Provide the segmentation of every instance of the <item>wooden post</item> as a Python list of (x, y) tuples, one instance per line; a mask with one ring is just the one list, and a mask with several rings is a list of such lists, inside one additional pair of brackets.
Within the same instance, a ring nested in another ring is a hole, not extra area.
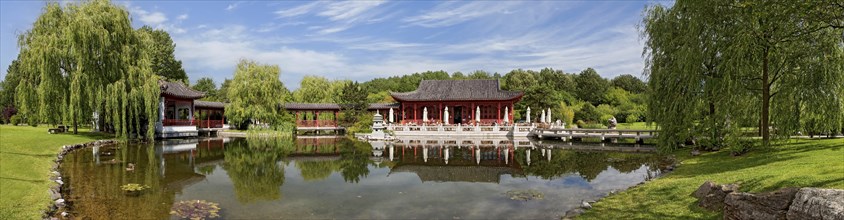
[(413, 110), (414, 114), (413, 121), (415, 122), (417, 119), (417, 106), (415, 102), (413, 105)]
[(501, 105), (499, 101), (497, 104), (497, 115), (496, 120), (497, 118), (497, 123), (501, 124), (499, 123), (501, 123), (501, 119), (500, 115), (501, 111), (500, 112), (501, 108), (500, 110)]
[(475, 107), (475, 103), (471, 103), (471, 109), (470, 107), (471, 117), (472, 115), (470, 122), (473, 122), (477, 120), (475, 114), (476, 110)]

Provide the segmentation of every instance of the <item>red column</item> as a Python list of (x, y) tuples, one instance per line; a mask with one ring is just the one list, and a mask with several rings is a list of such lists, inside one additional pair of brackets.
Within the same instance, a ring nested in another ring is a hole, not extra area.
[(414, 114), (413, 121), (415, 122), (417, 119), (417, 106), (415, 102), (413, 105), (413, 110)]
[(334, 123), (335, 127), (338, 127), (338, 111), (334, 111)]
[(471, 118), (470, 122), (472, 122), (476, 121), (475, 115), (476, 109), (475, 111), (476, 107), (475, 109), (475, 103), (471, 103), (470, 113), (472, 117)]
[(509, 116), (509, 121), (515, 123), (513, 115), (514, 115), (514, 111), (515, 111), (514, 107), (514, 103), (512, 101), (510, 104), (509, 114), (508, 118)]
[(501, 123), (501, 119), (500, 115), (501, 111), (500, 106), (501, 108), (501, 104), (499, 101), (497, 104), (497, 119), (496, 119), (499, 124)]
[(320, 111), (316, 111), (314, 116), (315, 120), (316, 127), (320, 127), (319, 117)]

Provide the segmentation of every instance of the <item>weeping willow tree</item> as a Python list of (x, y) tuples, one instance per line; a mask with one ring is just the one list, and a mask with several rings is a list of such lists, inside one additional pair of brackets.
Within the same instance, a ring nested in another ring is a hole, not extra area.
[(768, 146), (770, 138), (785, 137), (810, 128), (819, 132), (834, 132), (841, 129), (844, 109), (844, 34), (840, 25), (844, 12), (844, 6), (830, 3), (779, 1), (677, 1), (671, 8), (656, 4), (645, 11), (641, 33), (645, 40), (646, 74), (649, 78), (650, 94), (649, 112), (652, 120), (661, 126), (660, 145), (665, 149), (675, 149), (677, 143), (698, 136), (706, 137), (716, 146), (721, 145), (725, 136), (736, 136), (740, 127), (757, 127), (764, 145)]
[(63, 123), (72, 125), (76, 134), (79, 123), (88, 123), (96, 111), (107, 124), (112, 124), (117, 135), (123, 137), (132, 134), (147, 137), (152, 137), (160, 90), (157, 76), (151, 72), (149, 49), (153, 42), (148, 34), (140, 33), (132, 28), (128, 13), (124, 8), (117, 6), (106, 0), (95, 0), (86, 2), (68, 4), (63, 7), (57, 3), (48, 3), (30, 29), (19, 36), (21, 81), (16, 90), (16, 103), (22, 110), (21, 112), (30, 124), (45, 123), (54, 124)]

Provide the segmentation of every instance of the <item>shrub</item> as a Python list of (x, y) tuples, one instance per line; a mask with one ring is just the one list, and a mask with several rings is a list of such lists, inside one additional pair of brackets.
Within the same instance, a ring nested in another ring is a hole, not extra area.
[(611, 115), (607, 114), (608, 115), (602, 115), (600, 118), (598, 123), (595, 124), (607, 125), (609, 124), (609, 120), (615, 116)]
[(639, 122), (640, 116), (637, 114), (629, 114), (625, 119), (625, 121), (626, 123)]
[(583, 128), (586, 124), (583, 120), (578, 120), (575, 122), (578, 127), (579, 128)]
[(19, 115), (12, 115), (14, 116), (10, 117), (10, 120), (9, 120), (11, 124), (16, 126), (17, 125), (23, 122), (23, 118)]
[(591, 123), (587, 124), (580, 128), (591, 129), (601, 129), (606, 128), (605, 126), (599, 123)]

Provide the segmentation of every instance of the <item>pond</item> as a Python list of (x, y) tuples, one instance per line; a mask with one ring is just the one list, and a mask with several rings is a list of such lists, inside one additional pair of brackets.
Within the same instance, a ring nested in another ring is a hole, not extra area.
[[(482, 218), (541, 219), (558, 219), (568, 210), (579, 206), (582, 201), (595, 200), (611, 192), (626, 189), (658, 174), (661, 167), (668, 165), (664, 159), (653, 154), (566, 150), (546, 144), (529, 147), (514, 146), (512, 141), (440, 141), (436, 144), (417, 141), (398, 143), (366, 143), (340, 137), (336, 138), (289, 138), (267, 139), (221, 138), (172, 140), (150, 144), (123, 144), (77, 150), (67, 155), (61, 168), (67, 188), (65, 194), (71, 213), (78, 218), (109, 219), (176, 219), (180, 213), (171, 214), (174, 205), (182, 201), (199, 200), (216, 203), (219, 218), (234, 219), (323, 219), (327, 218), (360, 219), (475, 219)], [(150, 187), (135, 195), (125, 193), (120, 187), (132, 183)]]

